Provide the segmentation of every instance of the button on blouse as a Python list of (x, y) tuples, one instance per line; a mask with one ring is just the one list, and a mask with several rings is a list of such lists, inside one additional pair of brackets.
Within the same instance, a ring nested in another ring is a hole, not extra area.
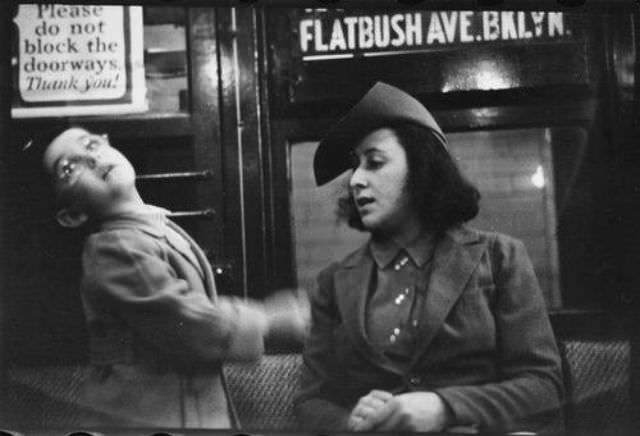
[(432, 238), (428, 235), (423, 235), (404, 248), (393, 241), (380, 242), (372, 241), (368, 247), (375, 262), (375, 270), (369, 293), (366, 309), (366, 333), (371, 344), (400, 366), (408, 365), (414, 351), (419, 327), (425, 320), (421, 319), (430, 272), (433, 245)]

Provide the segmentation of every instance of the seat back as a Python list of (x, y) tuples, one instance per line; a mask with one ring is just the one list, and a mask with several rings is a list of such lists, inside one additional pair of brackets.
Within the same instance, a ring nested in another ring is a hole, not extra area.
[[(629, 340), (560, 339), (558, 343), (561, 351), (567, 394), (565, 406), (568, 435), (622, 435), (633, 434), (631, 424), (632, 411), (630, 389), (631, 349)], [(242, 429), (247, 430), (296, 430), (297, 424), (293, 412), (293, 397), (297, 387), (302, 358), (299, 353), (266, 355), (256, 364), (226, 363), (223, 368), (229, 393)], [(76, 401), (78, 387), (86, 371), (83, 366), (29, 370), (12, 370), (3, 384), (2, 424), (56, 427), (76, 427), (86, 421), (89, 411), (84, 411), (79, 408)]]
[[(565, 406), (567, 430), (570, 435), (597, 435), (607, 436), (631, 434), (630, 355), (630, 344), (629, 340), (575, 339), (558, 340), (561, 353), (567, 394)], [(265, 355), (260, 362), (251, 365), (227, 364), (224, 369), (230, 396), (234, 404), (242, 428), (246, 430), (295, 430), (297, 425), (293, 412), (293, 397), (297, 384), (302, 359), (300, 354)]]
[(228, 363), (224, 365), (223, 369), (230, 397), (235, 409), (242, 430), (296, 430), (296, 422), (293, 412), (293, 397), (296, 390), (302, 358), (300, 354), (292, 353), (282, 354), (264, 355), (258, 363), (248, 364)]
[(5, 373), (0, 393), (0, 427), (9, 428), (57, 429), (61, 432), (65, 429), (76, 429), (81, 428), (92, 422), (107, 422), (108, 418), (97, 411), (88, 408), (79, 402), (79, 390), (88, 373), (88, 367), (83, 365), (69, 365), (67, 366), (55, 366), (16, 368), (11, 368)]
[(565, 408), (567, 429), (570, 435), (622, 435), (631, 434), (630, 357), (630, 343), (626, 340), (601, 340), (572, 339), (558, 341), (562, 357), (567, 395)]
[[(15, 368), (6, 374), (0, 394), (0, 426), (21, 428), (25, 427), (42, 428), (75, 429), (83, 427), (89, 422), (104, 422), (105, 418), (95, 411), (85, 409), (78, 401), (78, 394), (80, 387), (87, 375), (88, 366), (71, 366), (28, 368), (23, 369)], [(295, 429), (296, 421), (293, 412), (293, 396), (297, 388), (299, 370), (302, 360), (300, 353), (266, 355), (256, 364), (226, 363), (223, 367), (228, 390), (242, 429), (269, 430), (280, 430)]]

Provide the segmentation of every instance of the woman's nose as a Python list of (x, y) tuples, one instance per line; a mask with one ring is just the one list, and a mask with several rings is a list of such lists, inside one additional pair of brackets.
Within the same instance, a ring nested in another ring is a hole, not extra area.
[(350, 186), (352, 189), (357, 188), (363, 188), (367, 185), (366, 180), (363, 173), (360, 168), (355, 168), (351, 176), (350, 181)]

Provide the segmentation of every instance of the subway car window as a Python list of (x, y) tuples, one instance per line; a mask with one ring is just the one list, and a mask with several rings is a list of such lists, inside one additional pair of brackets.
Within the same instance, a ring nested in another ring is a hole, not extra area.
[[(524, 241), (531, 258), (548, 307), (554, 309), (562, 307), (560, 290), (556, 230), (556, 218), (550, 129), (536, 129), (468, 132), (449, 134), (449, 148), (460, 168), (467, 178), (477, 186), (482, 196), (479, 215), (468, 224), (481, 229), (510, 234)], [(348, 173), (324, 186), (316, 187), (312, 175), (312, 159), (317, 143), (300, 143), (291, 146), (291, 200), (295, 231), (296, 276), (300, 287), (313, 288), (316, 275), (331, 262), (342, 258), (365, 242), (365, 235), (349, 227), (336, 216), (337, 198), (345, 193)]]
[(148, 6), (144, 8), (144, 54), (146, 85), (150, 112), (182, 112), (188, 110), (187, 48), (187, 40), (185, 30), (185, 8), (157, 7)]
[(460, 133), (449, 134), (451, 151), (465, 174), (478, 188), (482, 196), (479, 215), (468, 224), (481, 229), (505, 233), (521, 239), (526, 246), (549, 308), (561, 308), (556, 229), (556, 222), (551, 135), (550, 130), (542, 128)]

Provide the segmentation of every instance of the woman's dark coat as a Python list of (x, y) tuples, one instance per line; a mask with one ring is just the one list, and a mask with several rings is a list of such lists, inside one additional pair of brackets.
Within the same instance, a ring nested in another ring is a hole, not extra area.
[(438, 243), (426, 298), (425, 312), (421, 319), (421, 332), (410, 369), (403, 371), (369, 343), (365, 331), (366, 302), (375, 265), (366, 245), (319, 274), (318, 287), (312, 298), (312, 329), (305, 348), (301, 385), (296, 402), (296, 410), (303, 427), (316, 430), (344, 430), (349, 413), (359, 398), (373, 389), (382, 389), (397, 393), (415, 391), (435, 391), (452, 410), (456, 426), (471, 426), (483, 430), (529, 430), (538, 431), (562, 424), (560, 410), (563, 394), (560, 358), (543, 300), (531, 263), (521, 242), (507, 236), (460, 227), (446, 233)]

